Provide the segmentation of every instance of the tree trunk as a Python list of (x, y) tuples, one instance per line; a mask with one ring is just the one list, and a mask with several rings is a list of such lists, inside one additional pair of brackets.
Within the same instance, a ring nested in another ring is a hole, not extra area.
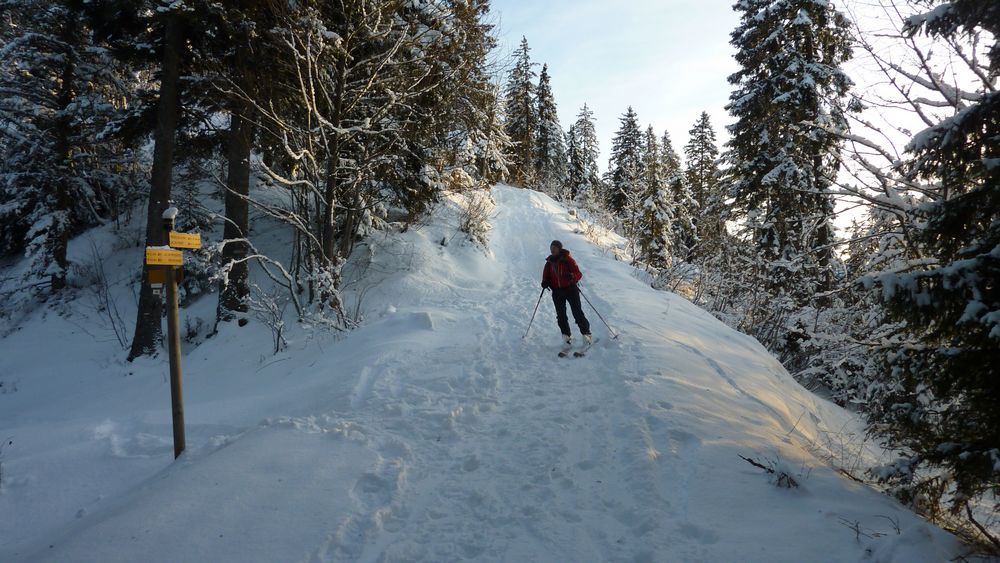
[(66, 274), (68, 267), (67, 249), (70, 236), (73, 200), (71, 195), (72, 155), (70, 144), (72, 117), (66, 112), (75, 99), (75, 83), (76, 61), (74, 47), (77, 43), (78, 21), (72, 12), (67, 11), (60, 38), (65, 47), (57, 105), (61, 115), (56, 122), (55, 141), (55, 151), (58, 156), (61, 169), (55, 186), (57, 211), (61, 212), (52, 222), (49, 235), (49, 250), (55, 265), (50, 277), (50, 290), (54, 293), (66, 288)]
[[(246, 103), (236, 102), (236, 110), (232, 112), (228, 146), (228, 170), (225, 199), (225, 214), (224, 239), (228, 241), (234, 239), (245, 239), (249, 233), (249, 190), (252, 123), (240, 114), (248, 109)], [(225, 263), (232, 263), (226, 279), (221, 285), (217, 317), (219, 321), (231, 320), (234, 312), (246, 312), (248, 308), (246, 301), (249, 294), (248, 281), (248, 263), (243, 260), (248, 254), (248, 244), (243, 241), (225, 243), (222, 253)]]
[(357, 234), (362, 211), (360, 198), (356, 192), (350, 200), (350, 207), (346, 210), (345, 215), (344, 227), (341, 233), (339, 249), (339, 254), (345, 258), (350, 256), (354, 246)]
[[(179, 67), (182, 42), (182, 28), (177, 15), (172, 14), (167, 17), (163, 50), (163, 58), (157, 116), (157, 122), (146, 226), (146, 246), (161, 246), (165, 244), (161, 213), (169, 206), (175, 136), (180, 111), (179, 96)], [(153, 295), (151, 287), (144, 279), (141, 289), (134, 335), (128, 360), (145, 355), (155, 355), (162, 335), (162, 304), (159, 297)]]
[[(335, 202), (338, 197), (340, 157), (340, 144), (342, 133), (334, 131), (331, 145), (329, 151), (326, 184), (324, 196), (323, 229), (322, 250), (327, 266), (333, 266), (335, 259), (336, 252), (335, 237)], [(332, 126), (340, 128), (342, 120), (344, 90), (346, 79), (347, 63), (346, 56), (341, 56), (337, 63), (337, 82), (335, 86), (334, 106), (332, 120)]]

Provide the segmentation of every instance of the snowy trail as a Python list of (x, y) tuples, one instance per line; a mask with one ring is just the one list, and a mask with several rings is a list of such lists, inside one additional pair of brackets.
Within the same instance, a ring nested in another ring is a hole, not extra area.
[[(552, 335), (551, 304), (543, 303), (533, 339), (522, 341), (525, 305), (532, 302), (545, 246), (559, 231), (540, 227), (527, 236), (522, 230), (538, 220), (537, 211), (520, 208), (503, 199), (514, 194), (498, 192), (500, 215), (494, 223), (492, 248), (501, 270), (494, 280), (480, 282), (492, 292), (486, 295), (479, 286), (446, 294), (454, 310), (464, 311), (479, 337), (473, 346), (439, 355), (432, 362), (441, 373), (456, 372), (449, 380), (448, 395), (433, 398), (449, 411), (445, 436), (430, 436), (421, 451), (413, 451), (405, 484), (391, 487), (387, 511), (357, 515), (359, 520), (372, 519), (358, 546), (338, 542), (339, 555), (364, 561), (384, 558), (446, 560), (474, 557), (493, 559), (561, 551), (574, 544), (574, 559), (609, 550), (612, 543), (603, 537), (604, 520), (582, 523), (589, 512), (601, 513), (611, 502), (594, 489), (582, 494), (580, 478), (588, 484), (610, 483), (621, 468), (613, 466), (610, 442), (617, 439), (607, 417), (595, 416), (600, 402), (625, 393), (586, 362), (555, 359), (555, 347), (539, 345), (541, 333)], [(401, 397), (388, 386), (376, 388), (367, 408), (390, 408), (395, 401), (414, 405), (414, 397)], [(423, 427), (438, 428), (443, 413), (437, 408), (419, 414)], [(602, 479), (586, 475), (600, 464)], [(386, 527), (373, 520), (387, 516), (394, 521)], [(582, 392), (566, 397), (566, 386), (577, 387)], [(606, 454), (600, 463), (592, 458), (593, 449)], [(410, 434), (414, 429), (407, 426), (402, 434)], [(594, 424), (582, 424), (582, 416)]]
[[(554, 316), (547, 293), (530, 340), (521, 339), (527, 320), (524, 313), (537, 297), (539, 274), (549, 240), (569, 235), (564, 213), (546, 217), (543, 206), (525, 193), (499, 188), (495, 193), (500, 211), (494, 221), (491, 247), (500, 270), (488, 296), (478, 289), (450, 294), (454, 309), (468, 312), (470, 322), (482, 322), (477, 345), (463, 353), (445, 353), (433, 363), (442, 371), (459, 370), (473, 385), (471, 394), (461, 397), (457, 380), (451, 382), (449, 404), (451, 415), (448, 440), (436, 437), (413, 455), (404, 484), (390, 487), (388, 510), (357, 515), (372, 520), (357, 547), (341, 541), (339, 556), (365, 561), (405, 559), (452, 560), (479, 556), (487, 559), (530, 560), (543, 553), (560, 553), (573, 560), (587, 560), (599, 552), (612, 559), (630, 558), (638, 544), (650, 554), (663, 553), (668, 540), (674, 553), (696, 556), (698, 552), (681, 549), (686, 540), (658, 533), (672, 514), (666, 491), (671, 485), (644, 466), (655, 463), (648, 420), (627, 417), (626, 413), (640, 410), (630, 403), (627, 381), (606, 367), (617, 364), (632, 373), (618, 342), (597, 347), (590, 359), (556, 359)], [(377, 388), (367, 407), (378, 401), (384, 407), (398, 399), (389, 387)], [(424, 422), (432, 422), (442, 414), (432, 411), (423, 414)], [(394, 522), (381, 526), (373, 520), (387, 517)]]
[[(842, 478), (814, 457), (828, 430), (853, 424), (852, 416), (804, 391), (753, 339), (734, 332), (678, 296), (655, 291), (579, 233), (580, 222), (548, 197), (526, 190), (497, 185), (489, 253), (470, 246), (441, 245), (442, 232), (428, 229), (389, 238), (384, 249), (386, 281), (371, 288), (367, 298), (379, 312), (367, 325), (329, 347), (299, 351), (294, 360), (267, 368), (255, 385), (275, 382), (247, 396), (243, 379), (194, 379), (188, 389), (192, 452), (178, 464), (169, 462), (162, 403), (130, 419), (157, 421), (162, 469), (28, 546), (15, 543), (10, 560), (55, 561), (723, 561), (933, 561), (954, 550), (952, 538), (922, 522), (887, 498)], [(622, 336), (614, 341), (585, 302), (597, 342), (586, 358), (557, 358), (559, 338), (549, 294), (545, 294), (529, 339), (521, 339), (539, 292), (540, 273), (550, 240), (561, 239), (581, 264), (585, 294)], [(800, 490), (777, 489), (736, 454), (772, 456), (796, 471), (809, 472)], [(883, 514), (899, 518), (906, 533), (870, 546), (859, 542), (838, 522), (841, 517), (876, 529)], [(31, 496), (0, 497), (0, 510), (8, 503)], [(219, 363), (206, 354), (204, 365)]]

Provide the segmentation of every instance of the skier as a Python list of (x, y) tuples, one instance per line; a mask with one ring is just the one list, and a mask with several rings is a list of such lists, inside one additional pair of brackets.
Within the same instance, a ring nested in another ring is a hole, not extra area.
[(550, 256), (546, 258), (541, 285), (543, 289), (551, 289), (553, 302), (556, 310), (558, 324), (567, 347), (571, 345), (572, 338), (566, 311), (566, 305), (568, 300), (575, 321), (587, 345), (591, 343), (592, 339), (589, 322), (584, 313), (581, 306), (580, 291), (576, 284), (583, 276), (568, 249), (563, 249), (563, 244), (555, 239), (550, 245)]

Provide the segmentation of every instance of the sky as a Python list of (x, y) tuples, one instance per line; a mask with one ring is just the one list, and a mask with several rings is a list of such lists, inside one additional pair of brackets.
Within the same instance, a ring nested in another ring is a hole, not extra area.
[(726, 77), (737, 69), (728, 35), (738, 25), (738, 16), (731, 8), (734, 0), (548, 0), (542, 1), (494, 0), (491, 4), (500, 42), (500, 54), (507, 54), (518, 46), (522, 36), (527, 37), (533, 62), (548, 64), (561, 124), (567, 131), (585, 102), (595, 114), (601, 152), (600, 167), (606, 170), (611, 140), (628, 105), (635, 110), (644, 129), (651, 123), (659, 136), (667, 129), (679, 154), (689, 138), (687, 134), (702, 111), (709, 113), (721, 146), (727, 137), (724, 127), (732, 121), (724, 109), (731, 89)]

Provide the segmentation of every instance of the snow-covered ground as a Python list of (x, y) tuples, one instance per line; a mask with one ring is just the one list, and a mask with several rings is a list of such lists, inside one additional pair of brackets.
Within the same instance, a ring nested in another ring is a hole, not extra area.
[[(365, 278), (349, 285), (367, 313), (363, 327), (341, 338), (293, 325), (289, 350), (272, 356), (269, 331), (256, 321), (243, 328), (229, 326), (184, 356), (188, 453), (173, 461), (165, 357), (126, 364), (119, 349), (94, 328), (96, 314), (36, 312), (0, 343), (0, 437), (14, 441), (0, 452), (0, 561), (860, 561), (943, 561), (962, 552), (954, 538), (915, 516), (887, 497), (838, 475), (822, 458), (846, 454), (836, 444), (860, 427), (850, 414), (802, 389), (756, 341), (730, 329), (680, 297), (651, 289), (631, 269), (579, 234), (581, 224), (556, 202), (536, 192), (497, 186), (489, 250), (461, 241), (454, 202), (444, 206), (432, 221), (403, 233), (374, 236), (356, 263)], [(545, 296), (529, 338), (521, 339), (539, 292), (540, 273), (549, 242), (558, 237), (572, 250), (584, 273), (583, 291), (621, 335), (615, 341), (588, 307), (598, 341), (585, 359), (557, 359), (559, 337), (550, 300)], [(775, 462), (802, 483), (798, 488), (782, 489), (737, 455)], [(136, 250), (116, 254), (108, 267), (130, 272), (139, 256)], [(181, 313), (211, 317), (214, 296)]]

